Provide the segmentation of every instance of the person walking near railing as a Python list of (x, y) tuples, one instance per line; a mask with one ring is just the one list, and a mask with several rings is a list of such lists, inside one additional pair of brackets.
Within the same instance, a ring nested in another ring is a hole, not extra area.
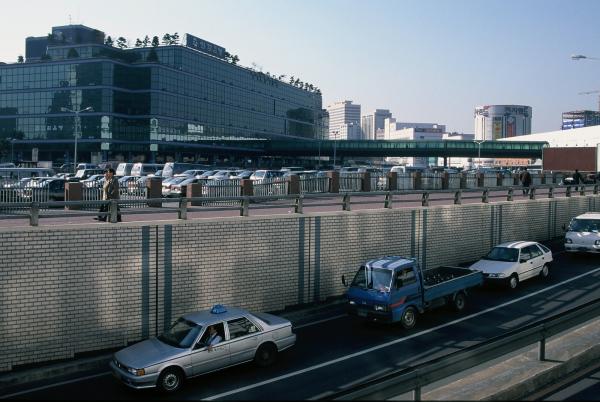
[(531, 184), (532, 178), (531, 180), (531, 175), (527, 169), (527, 167), (523, 167), (523, 169), (519, 176), (521, 183), (523, 187), (523, 195), (528, 195), (530, 190), (529, 187)]
[[(119, 184), (118, 180), (115, 176), (115, 170), (112, 168), (108, 168), (105, 172), (104, 178), (102, 200), (110, 200), (114, 199), (118, 200), (120, 198), (119, 189)], [(109, 210), (108, 204), (103, 204), (100, 208), (99, 212), (101, 213), (110, 211)], [(121, 222), (122, 220), (119, 206), (117, 204), (117, 221)], [(107, 215), (99, 215), (95, 220), (106, 221), (107, 219)]]
[(577, 170), (579, 169), (575, 169), (575, 172), (573, 176), (573, 182), (575, 185), (575, 191), (578, 191), (579, 187), (578, 185), (583, 184), (583, 178), (582, 174)]

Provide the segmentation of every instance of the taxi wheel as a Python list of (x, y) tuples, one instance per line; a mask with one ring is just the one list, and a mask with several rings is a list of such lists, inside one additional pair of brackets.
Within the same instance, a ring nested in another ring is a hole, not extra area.
[(265, 367), (270, 365), (274, 363), (276, 359), (277, 355), (277, 351), (276, 347), (272, 344), (262, 344), (258, 349), (255, 356), (255, 360), (256, 364), (260, 367)]
[(513, 274), (510, 278), (508, 283), (511, 290), (512, 290), (516, 289), (519, 283), (519, 280), (516, 274)]
[(543, 278), (547, 278), (549, 274), (549, 269), (547, 264), (544, 264), (541, 271), (540, 272), (540, 276)]
[(184, 378), (181, 370), (174, 368), (168, 368), (160, 374), (157, 385), (161, 391), (168, 393), (172, 393), (178, 390), (181, 386)]
[(416, 310), (412, 307), (407, 307), (404, 311), (401, 317), (401, 322), (402, 326), (406, 329), (410, 329), (414, 327), (416, 323)]

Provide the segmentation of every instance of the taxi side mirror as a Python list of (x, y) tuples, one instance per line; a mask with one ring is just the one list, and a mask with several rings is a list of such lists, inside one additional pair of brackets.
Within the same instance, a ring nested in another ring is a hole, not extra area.
[(342, 284), (346, 287), (348, 286), (346, 280), (345, 275), (342, 275)]

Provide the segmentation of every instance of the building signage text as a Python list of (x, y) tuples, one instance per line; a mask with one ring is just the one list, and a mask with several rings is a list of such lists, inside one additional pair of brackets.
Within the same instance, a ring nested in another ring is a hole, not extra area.
[(194, 36), (186, 33), (185, 42), (185, 46), (211, 55), (219, 58), (224, 59), (226, 51), (225, 48), (219, 46)]

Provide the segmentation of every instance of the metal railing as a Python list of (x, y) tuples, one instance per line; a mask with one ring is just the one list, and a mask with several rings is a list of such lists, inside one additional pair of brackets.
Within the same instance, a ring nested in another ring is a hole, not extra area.
[(320, 399), (335, 400), (387, 400), (409, 392), (413, 393), (413, 400), (420, 401), (422, 387), (495, 359), (537, 343), (538, 347), (538, 359), (542, 361), (546, 360), (545, 346), (548, 338), (598, 317), (600, 313), (600, 298), (590, 302), (534, 323), (519, 328), (480, 343), (418, 365), (394, 371), (381, 377), (370, 380), (330, 395)]
[(442, 189), (442, 174), (438, 172), (426, 172), (421, 175), (421, 188), (428, 190), (438, 190)]
[[(159, 198), (99, 201), (94, 200), (82, 201), (34, 202), (0, 203), (0, 219), (30, 218), (30, 225), (37, 226), (40, 217), (49, 218), (79, 216), (103, 215), (97, 212), (101, 205), (108, 205), (108, 212), (103, 214), (109, 217), (114, 216), (116, 222), (117, 206), (132, 206), (133, 208), (121, 210), (122, 215), (176, 211), (179, 219), (187, 219), (187, 212), (238, 209), (241, 216), (249, 216), (250, 204), (272, 202), (268, 207), (293, 209), (295, 213), (303, 213), (303, 208), (309, 206), (341, 206), (342, 211), (352, 211), (352, 205), (367, 204), (378, 204), (383, 208), (392, 208), (403, 201), (401, 197), (414, 196), (406, 202), (415, 203), (414, 195), (421, 195), (421, 206), (430, 206), (431, 201), (440, 202), (450, 201), (455, 204), (461, 204), (466, 200), (474, 200), (488, 204), (493, 199), (515, 201), (515, 191), (520, 192), (524, 187), (513, 186), (513, 187), (443, 190), (417, 190), (370, 192), (346, 192), (337, 194), (325, 193), (288, 195), (284, 194), (272, 194), (264, 196), (204, 197)], [(544, 195), (548, 198), (554, 198), (557, 194), (555, 190), (559, 188), (565, 190), (564, 195), (570, 197), (576, 194), (585, 195), (587, 190), (591, 190), (597, 196), (600, 185), (579, 185), (577, 191), (572, 190), (574, 186), (558, 187), (554, 185), (544, 185), (527, 188), (529, 192), (526, 197), (533, 200)], [(287, 182), (268, 183), (274, 190), (287, 192)], [(327, 200), (327, 203), (306, 203), (312, 200)], [(336, 202), (331, 202), (332, 196), (342, 198)], [(374, 201), (373, 197), (382, 197)], [(52, 208), (46, 213), (39, 213)]]
[(340, 173), (339, 178), (339, 192), (357, 192), (362, 190), (362, 185), (363, 173), (348, 172)]
[(313, 193), (329, 193), (329, 188), (330, 178), (325, 176), (313, 176), (299, 175), (300, 189), (300, 194)]

